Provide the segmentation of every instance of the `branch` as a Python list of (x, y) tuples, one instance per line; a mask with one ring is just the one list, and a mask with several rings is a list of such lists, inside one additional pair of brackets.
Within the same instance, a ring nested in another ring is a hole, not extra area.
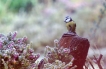
[(89, 68), (85, 65), (84, 64), (85, 68), (86, 69), (87, 69)]
[(92, 68), (95, 69), (92, 63), (92, 61), (89, 57), (88, 60), (88, 61)]
[(101, 60), (103, 56), (101, 53), (98, 60), (95, 56), (94, 54), (94, 59), (96, 60), (97, 64), (98, 65), (100, 69), (103, 69), (100, 63)]

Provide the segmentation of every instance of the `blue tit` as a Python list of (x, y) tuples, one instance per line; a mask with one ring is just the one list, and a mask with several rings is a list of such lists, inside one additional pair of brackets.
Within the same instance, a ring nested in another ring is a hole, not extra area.
[(67, 16), (64, 21), (66, 24), (66, 28), (67, 26), (68, 31), (75, 32), (76, 28), (76, 24), (72, 19), (71, 17)]

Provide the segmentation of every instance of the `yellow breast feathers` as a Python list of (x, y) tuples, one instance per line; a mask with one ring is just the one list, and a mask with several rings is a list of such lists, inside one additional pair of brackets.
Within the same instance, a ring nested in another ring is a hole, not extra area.
[(76, 27), (76, 23), (73, 21), (69, 21), (71, 22), (67, 22), (66, 25), (66, 26), (69, 32), (70, 31), (75, 32)]

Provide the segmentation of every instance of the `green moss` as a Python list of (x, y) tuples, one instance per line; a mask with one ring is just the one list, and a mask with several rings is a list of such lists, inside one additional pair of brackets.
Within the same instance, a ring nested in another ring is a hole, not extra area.
[[(5, 0), (1, 0), (2, 3), (5, 4), (8, 2), (10, 2), (8, 5), (7, 9), (14, 12), (17, 12), (21, 9), (25, 10), (29, 2), (31, 5), (34, 5), (37, 3), (34, 4), (33, 2), (35, 1), (31, 0), (9, 0), (11, 1)], [(37, 2), (36, 0), (35, 2)]]

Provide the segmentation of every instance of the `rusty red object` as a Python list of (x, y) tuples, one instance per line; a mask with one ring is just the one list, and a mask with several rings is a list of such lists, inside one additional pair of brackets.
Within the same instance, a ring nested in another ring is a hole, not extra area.
[(83, 66), (85, 63), (86, 58), (88, 51), (90, 45), (88, 39), (84, 38), (83, 38), (79, 36), (75, 33), (71, 32), (69, 32), (64, 34), (63, 34), (60, 40), (59, 41), (59, 45), (60, 47), (69, 48), (70, 50), (70, 55), (72, 55), (75, 59), (73, 63), (73, 67), (75, 65), (77, 65), (77, 68), (75, 69), (83, 69)]

